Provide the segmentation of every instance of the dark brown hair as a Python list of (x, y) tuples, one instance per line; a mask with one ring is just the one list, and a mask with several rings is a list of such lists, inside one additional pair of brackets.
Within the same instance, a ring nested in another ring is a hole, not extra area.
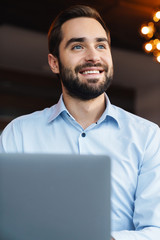
[(48, 33), (48, 44), (49, 52), (54, 55), (54, 56), (59, 57), (59, 46), (62, 39), (62, 33), (61, 28), (63, 24), (64, 23), (69, 20), (75, 18), (84, 17), (93, 18), (97, 20), (102, 26), (105, 30), (108, 38), (109, 44), (110, 42), (110, 33), (103, 20), (97, 10), (88, 6), (82, 5), (75, 5), (61, 12), (60, 13), (55, 19), (51, 25), (49, 30)]

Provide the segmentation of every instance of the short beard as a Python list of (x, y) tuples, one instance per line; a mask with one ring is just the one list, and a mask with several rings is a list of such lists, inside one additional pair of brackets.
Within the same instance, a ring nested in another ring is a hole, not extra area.
[[(65, 68), (62, 64), (60, 60), (59, 61), (60, 72), (59, 77), (60, 78), (68, 94), (72, 97), (85, 101), (93, 99), (99, 96), (107, 90), (111, 83), (113, 78), (113, 68), (109, 76), (107, 76), (108, 71), (108, 67), (105, 65), (99, 64), (87, 63), (83, 65), (80, 65), (75, 68), (75, 72), (76, 76), (73, 75), (73, 71), (69, 68)], [(86, 67), (103, 67), (103, 68), (105, 72), (105, 77), (103, 82), (101, 82), (98, 86), (88, 85), (91, 83), (95, 83), (95, 85), (98, 81), (98, 79), (97, 78), (93, 79), (88, 79), (88, 84), (86, 83), (80, 82), (80, 81), (77, 75), (80, 70), (81, 69)]]

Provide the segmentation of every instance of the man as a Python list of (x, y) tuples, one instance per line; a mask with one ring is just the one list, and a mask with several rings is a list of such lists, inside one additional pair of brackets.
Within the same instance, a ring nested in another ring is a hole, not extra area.
[(62, 87), (62, 95), (58, 103), (50, 108), (27, 115), (14, 120), (9, 124), (3, 132), (0, 141), (0, 152), (20, 152), (31, 153), (35, 152), (89, 154), (105, 154), (112, 156), (112, 197), (111, 202), (112, 208), (111, 212), (112, 220), (112, 237), (117, 240), (155, 240), (160, 239), (160, 131), (157, 125), (125, 111), (111, 104), (105, 92), (110, 84), (113, 77), (113, 66), (110, 47), (110, 37), (109, 32), (103, 21), (97, 11), (87, 6), (74, 6), (60, 13), (51, 26), (48, 36), (49, 42), (49, 52), (48, 59), (51, 70), (59, 77)]

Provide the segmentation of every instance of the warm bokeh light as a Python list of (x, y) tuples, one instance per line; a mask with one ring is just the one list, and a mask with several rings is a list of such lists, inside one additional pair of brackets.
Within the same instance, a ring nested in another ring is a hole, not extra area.
[(157, 11), (153, 17), (153, 19), (156, 23), (157, 22), (160, 20), (160, 11)]
[(157, 11), (156, 14), (156, 16), (159, 20), (160, 18), (160, 11)]
[(151, 22), (149, 22), (148, 25), (142, 25), (141, 27), (141, 31), (142, 35), (146, 36), (148, 38), (152, 38), (153, 34), (154, 36), (155, 29), (154, 24)]
[(141, 25), (141, 30), (140, 28), (141, 33), (140, 34), (144, 37), (146, 41), (143, 45), (143, 48), (146, 53), (152, 53), (157, 62), (160, 63), (160, 21), (160, 8), (157, 12), (156, 10), (153, 16), (153, 21), (148, 22)]
[(156, 46), (157, 49), (160, 50), (160, 41), (159, 41)]
[(151, 43), (146, 43), (145, 46), (145, 50), (148, 52), (152, 51), (153, 47)]
[(160, 55), (158, 55), (157, 58), (156, 58), (159, 63), (160, 63)]
[(144, 26), (144, 28), (143, 26), (141, 30), (142, 34), (144, 34), (145, 35), (149, 33), (149, 27), (148, 26)]

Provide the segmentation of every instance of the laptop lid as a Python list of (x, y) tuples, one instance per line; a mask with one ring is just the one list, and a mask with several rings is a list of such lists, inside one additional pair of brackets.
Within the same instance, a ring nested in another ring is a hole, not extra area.
[(41, 154), (0, 154), (0, 239), (7, 240), (97, 240), (110, 240), (110, 160), (108, 156), (84, 155), (63, 155)]

